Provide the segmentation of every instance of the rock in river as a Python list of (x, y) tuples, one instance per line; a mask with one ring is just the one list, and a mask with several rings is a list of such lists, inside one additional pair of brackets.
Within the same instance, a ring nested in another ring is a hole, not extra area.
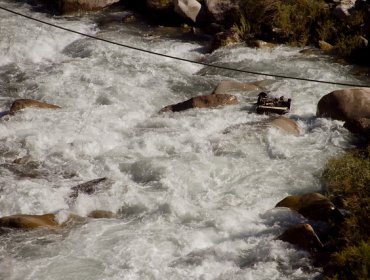
[(33, 108), (52, 109), (57, 109), (62, 107), (59, 107), (59, 106), (35, 100), (29, 99), (18, 99), (12, 103), (9, 113), (12, 114), (13, 114), (16, 112), (25, 108)]
[(59, 225), (55, 218), (56, 218), (54, 214), (36, 215), (26, 215), (21, 214), (17, 215), (14, 215), (0, 218), (0, 227), (20, 229), (26, 229), (26, 230), (39, 228), (54, 229), (58, 229)]
[(318, 236), (316, 234), (314, 230), (311, 225), (307, 224), (301, 224), (296, 226), (295, 226), (286, 230), (283, 234), (277, 238), (281, 240), (298, 246), (305, 250), (312, 252), (315, 251), (322, 249), (324, 247)]
[(322, 97), (319, 102), (317, 106), (317, 117), (326, 117), (331, 118), (336, 120), (347, 121), (363, 118), (370, 118), (370, 88), (352, 88), (350, 89), (336, 90)]
[(183, 102), (167, 106), (162, 109), (159, 113), (166, 112), (177, 112), (186, 110), (194, 108), (213, 108), (221, 106), (230, 105), (235, 105), (239, 103), (237, 98), (235, 96), (227, 94), (210, 94), (212, 95), (197, 96)]
[(317, 220), (327, 221), (331, 219), (334, 220), (340, 220), (341, 216), (340, 212), (328, 198), (318, 193), (309, 193), (302, 195), (295, 195), (289, 196), (285, 198), (276, 204), (276, 207), (286, 207), (296, 211), (308, 219)]

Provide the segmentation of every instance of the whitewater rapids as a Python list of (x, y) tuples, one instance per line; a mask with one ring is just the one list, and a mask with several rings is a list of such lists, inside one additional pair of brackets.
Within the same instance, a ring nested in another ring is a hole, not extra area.
[[(230, 79), (246, 82), (265, 79), (265, 77), (222, 71), (167, 59), (100, 42), (36, 23), (0, 10), (0, 109), (5, 112), (14, 99), (30, 98), (62, 106), (60, 110), (25, 110), (7, 120), (0, 120), (0, 217), (15, 214), (73, 213), (86, 217), (89, 212), (99, 209), (117, 213), (119, 218), (92, 220), (64, 232), (50, 233), (44, 231), (22, 232), (0, 235), (0, 279), (12, 280), (121, 279), (315, 279), (321, 271), (311, 265), (308, 254), (276, 239), (288, 226), (304, 220), (283, 209), (274, 209), (274, 205), (287, 195), (321, 190), (320, 175), (327, 160), (351, 146), (351, 137), (340, 122), (315, 118), (316, 105), (320, 97), (340, 86), (277, 79), (265, 88), (274, 95), (292, 98), (292, 109), (289, 116), (297, 121), (301, 129), (300, 137), (288, 136), (275, 129), (260, 129), (257, 124), (268, 118), (249, 111), (259, 92), (235, 92), (242, 104), (218, 109), (197, 109), (171, 114), (156, 114), (163, 106), (185, 100), (195, 95), (211, 93), (219, 81)], [(148, 31), (133, 25), (118, 23), (104, 28), (97, 25), (94, 16), (79, 18), (55, 18), (32, 11), (29, 5), (0, 0), (0, 5), (76, 30), (156, 52), (238, 68), (332, 81), (360, 83), (359, 79), (351, 75), (351, 67), (335, 63), (322, 56), (305, 56), (296, 49), (281, 46), (271, 50), (260, 50), (237, 46), (205, 55), (203, 42), (193, 42), (147, 35)], [(101, 177), (107, 177), (113, 182), (111, 188), (93, 195), (81, 194), (72, 205), (68, 200), (72, 186)], [(15, 159), (28, 156), (35, 162), (26, 173), (34, 176), (26, 176), (10, 167)], [(238, 124), (246, 124), (234, 129), (228, 129)]]

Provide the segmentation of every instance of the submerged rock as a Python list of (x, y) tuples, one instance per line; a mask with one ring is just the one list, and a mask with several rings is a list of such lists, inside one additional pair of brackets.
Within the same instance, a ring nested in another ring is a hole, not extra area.
[(277, 117), (272, 117), (268, 119), (261, 121), (254, 122), (248, 123), (242, 123), (230, 126), (223, 131), (224, 135), (230, 133), (235, 130), (241, 130), (241, 129), (249, 131), (258, 131), (260, 132), (269, 128), (270, 127), (274, 127), (281, 130), (282, 132), (296, 136), (299, 136), (300, 132), (300, 130), (298, 125), (294, 120), (284, 117), (281, 116)]
[(278, 239), (298, 246), (303, 249), (312, 252), (319, 250), (320, 250), (324, 247), (322, 243), (317, 235), (311, 225), (307, 224), (302, 224), (295, 226), (286, 230), (283, 234), (278, 237)]
[(60, 226), (56, 220), (56, 216), (54, 214), (36, 215), (25, 215), (21, 214), (19, 215), (14, 215), (0, 218), (0, 227), (19, 229), (23, 229), (27, 230), (39, 228), (56, 229)]
[(344, 123), (344, 127), (348, 129), (351, 132), (358, 135), (368, 138), (370, 137), (370, 118), (358, 118), (360, 119), (349, 120)]
[(295, 136), (299, 136), (300, 134), (300, 129), (298, 125), (294, 120), (281, 116), (279, 117), (274, 119), (268, 124), (271, 126), (279, 129), (287, 133)]
[(13, 114), (16, 112), (25, 108), (32, 108), (51, 109), (56, 109), (61, 108), (61, 107), (51, 104), (30, 99), (19, 99), (15, 101), (11, 105), (9, 113), (12, 114)]
[(341, 220), (342, 216), (339, 211), (329, 199), (321, 194), (317, 193), (308, 193), (303, 195), (295, 195), (289, 196), (285, 198), (276, 204), (276, 207), (286, 207), (296, 211), (308, 219), (317, 220), (327, 221), (332, 220), (336, 221)]
[(72, 192), (69, 197), (73, 199), (75, 199), (78, 197), (79, 193), (84, 193), (90, 195), (102, 190), (105, 190), (109, 188), (111, 183), (106, 177), (102, 177), (104, 178), (100, 178), (89, 181), (78, 185), (71, 188)]
[(167, 106), (160, 110), (160, 113), (165, 112), (177, 112), (186, 110), (194, 108), (212, 108), (229, 105), (235, 105), (240, 103), (235, 96), (227, 94), (210, 94), (212, 95), (197, 96), (183, 102)]
[(316, 115), (319, 117), (326, 117), (331, 118), (337, 120), (345, 121), (349, 121), (362, 118), (370, 118), (370, 88), (351, 88), (349, 89), (337, 90), (330, 93), (322, 97), (319, 101), (317, 107), (317, 111)]

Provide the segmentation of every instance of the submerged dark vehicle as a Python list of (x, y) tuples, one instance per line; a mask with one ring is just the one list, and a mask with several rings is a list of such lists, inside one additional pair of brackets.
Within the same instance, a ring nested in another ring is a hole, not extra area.
[(290, 109), (291, 103), (291, 99), (285, 99), (283, 95), (279, 98), (274, 97), (270, 97), (267, 93), (263, 92), (261, 92), (258, 96), (256, 112), (259, 114), (268, 114), (273, 113), (281, 115), (288, 113)]

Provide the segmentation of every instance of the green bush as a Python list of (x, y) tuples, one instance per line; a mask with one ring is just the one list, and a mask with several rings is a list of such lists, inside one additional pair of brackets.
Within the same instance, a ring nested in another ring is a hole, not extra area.
[(238, 31), (240, 37), (246, 40), (251, 38), (256, 39), (260, 39), (282, 43), (288, 43), (292, 45), (303, 46), (311, 44), (317, 45), (319, 40), (323, 40), (333, 45), (338, 55), (344, 57), (356, 57), (362, 61), (367, 51), (365, 48), (364, 37), (366, 37), (366, 28), (365, 19), (369, 17), (369, 13), (365, 4), (362, 8), (354, 12), (348, 17), (339, 19), (333, 15), (333, 5), (331, 6), (324, 0), (239, 0), (240, 13), (236, 13), (235, 23), (234, 25)]
[(370, 279), (370, 242), (362, 242), (357, 246), (350, 246), (346, 248), (340, 252), (334, 255), (334, 259), (340, 271), (333, 276), (333, 279), (343, 280), (346, 279), (350, 279), (365, 280)]
[(239, 4), (240, 10), (236, 15), (235, 21), (235, 25), (241, 30), (240, 34), (242, 38), (258, 37), (262, 35), (262, 37), (265, 30), (271, 29), (271, 23), (273, 19), (274, 15), (276, 11), (276, 6), (279, 0), (239, 0)]
[(331, 259), (328, 279), (370, 279), (370, 185), (370, 148), (352, 150), (341, 156), (330, 160), (327, 164), (322, 177), (329, 197), (334, 200), (335, 197), (341, 197), (344, 208), (350, 212), (350, 214), (341, 225), (337, 234), (334, 239), (333, 243), (336, 250)]

